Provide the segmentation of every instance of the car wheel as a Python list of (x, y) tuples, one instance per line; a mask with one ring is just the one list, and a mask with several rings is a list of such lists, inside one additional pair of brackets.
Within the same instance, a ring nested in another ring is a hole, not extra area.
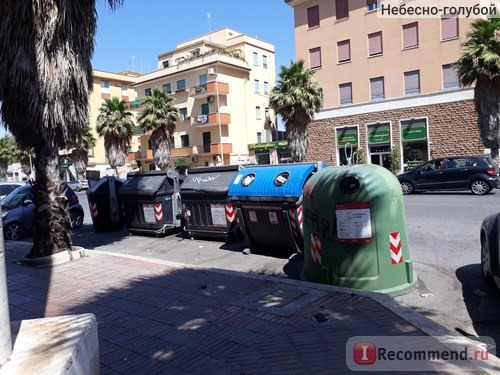
[(14, 222), (9, 224), (4, 227), (4, 237), (8, 240), (12, 240), (16, 241), (21, 239), (24, 235), (24, 231), (22, 225)]
[(80, 227), (83, 223), (84, 217), (84, 213), (81, 211), (79, 210), (75, 210), (70, 212), (71, 220), (73, 229), (74, 228), (76, 228)]
[(487, 283), (492, 285), (494, 284), (494, 280), (493, 276), (491, 272), (491, 253), (489, 248), (488, 243), (484, 237), (482, 237), (481, 240), (481, 267), (483, 276), (485, 279)]
[(489, 184), (482, 180), (476, 180), (471, 183), (470, 189), (474, 195), (484, 195), (490, 192), (490, 188)]
[(412, 183), (407, 181), (401, 181), (400, 183), (403, 194), (405, 194), (405, 195), (413, 193), (414, 189), (414, 187)]

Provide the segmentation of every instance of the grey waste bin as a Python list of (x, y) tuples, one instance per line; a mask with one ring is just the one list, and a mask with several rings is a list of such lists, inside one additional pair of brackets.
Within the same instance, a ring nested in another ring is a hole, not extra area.
[(227, 195), (230, 182), (233, 180), (234, 176), (242, 167), (238, 165), (229, 165), (227, 166), (204, 167), (190, 168), (180, 188), (185, 222), (185, 230), (192, 236), (207, 237), (225, 240), (229, 242), (237, 238), (238, 229), (235, 210)]
[(302, 218), (302, 190), (307, 180), (318, 170), (327, 166), (323, 163), (300, 163), (248, 166), (239, 171), (235, 176), (229, 187), (228, 194), (230, 200), (237, 209), (240, 226), (253, 251), (271, 253), (278, 255), (290, 255), (303, 250)]
[(142, 173), (129, 173), (125, 182), (118, 191), (124, 212), (125, 226), (131, 233), (136, 234), (164, 235), (181, 228), (181, 214), (182, 207), (180, 194), (179, 190), (180, 186), (180, 177), (177, 172), (169, 171), (151, 171)]
[(96, 231), (108, 231), (122, 229), (124, 225), (124, 220), (123, 213), (117, 192), (119, 188), (123, 185), (123, 181), (113, 176), (108, 176), (99, 180), (91, 187), (87, 191), (87, 195), (89, 207), (93, 223), (93, 226)]

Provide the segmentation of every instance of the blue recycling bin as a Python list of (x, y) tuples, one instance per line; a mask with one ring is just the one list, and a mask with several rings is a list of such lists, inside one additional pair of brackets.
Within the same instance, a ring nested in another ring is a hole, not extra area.
[(323, 163), (301, 163), (248, 166), (240, 170), (234, 177), (228, 189), (228, 196), (236, 209), (241, 230), (249, 243), (252, 251), (263, 252), (281, 256), (303, 251), (302, 212), (302, 191), (305, 184), (310, 177), (320, 169), (327, 166)]

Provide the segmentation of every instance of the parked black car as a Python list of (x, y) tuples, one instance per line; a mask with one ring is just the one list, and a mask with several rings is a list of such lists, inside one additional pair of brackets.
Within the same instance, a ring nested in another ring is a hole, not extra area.
[(496, 284), (497, 287), (500, 288), (500, 213), (496, 213), (488, 216), (482, 222), (480, 230), (481, 254), (481, 263), (482, 273), (487, 283), (492, 285)]
[[(1, 202), (3, 227), (5, 240), (19, 240), (32, 231), (34, 223), (34, 211), (35, 205), (33, 201), (32, 188), (32, 184), (27, 184), (17, 188), (4, 198)], [(83, 208), (79, 202), (78, 197), (70, 187), (67, 187), (66, 196), (69, 201), (68, 209), (70, 214), (73, 228), (78, 228), (83, 224), (84, 216)]]
[(451, 156), (449, 157), (437, 158), (424, 163), (409, 171), (396, 176), (400, 182), (403, 194), (409, 194), (418, 191), (422, 191), (461, 190), (469, 190), (476, 195), (483, 195), (488, 193), (497, 186), (499, 179), (496, 166), (492, 158), (487, 156)]

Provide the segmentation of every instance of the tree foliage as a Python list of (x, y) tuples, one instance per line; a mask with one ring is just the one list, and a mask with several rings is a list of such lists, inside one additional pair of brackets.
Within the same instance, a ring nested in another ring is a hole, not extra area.
[(478, 118), (477, 123), (484, 146), (490, 148), (493, 157), (497, 159), (500, 142), (500, 19), (495, 17), (490, 19), (478, 19), (472, 22), (467, 35), (467, 39), (463, 44), (463, 51), (461, 56), (454, 66), (457, 72), (460, 81), (463, 86), (470, 86), (474, 84), (474, 101)]
[(105, 99), (105, 104), (99, 109), (99, 113), (96, 124), (96, 130), (99, 136), (104, 137), (104, 144), (107, 154), (110, 166), (116, 168), (125, 165), (127, 154), (127, 149), (130, 143), (133, 133), (135, 125), (133, 119), (133, 114), (128, 109), (126, 102), (116, 97)]
[(284, 119), (289, 148), (293, 161), (304, 161), (309, 143), (308, 132), (308, 126), (313, 119), (315, 113), (317, 113), (322, 106), (323, 102), (323, 96), (322, 91), (318, 83), (313, 80), (314, 71), (305, 67), (304, 59), (296, 62), (292, 62), (289, 67), (282, 66), (276, 86), (271, 89), (269, 99), (269, 106), (279, 115)]
[(156, 88), (152, 92), (152, 96), (147, 96), (141, 99), (142, 109), (138, 116), (138, 122), (145, 132), (152, 131), (150, 139), (153, 153), (154, 162), (157, 167), (162, 170), (167, 169), (170, 163), (171, 154), (170, 149), (170, 143), (176, 126), (176, 122), (179, 121), (179, 111), (174, 105), (172, 96)]

